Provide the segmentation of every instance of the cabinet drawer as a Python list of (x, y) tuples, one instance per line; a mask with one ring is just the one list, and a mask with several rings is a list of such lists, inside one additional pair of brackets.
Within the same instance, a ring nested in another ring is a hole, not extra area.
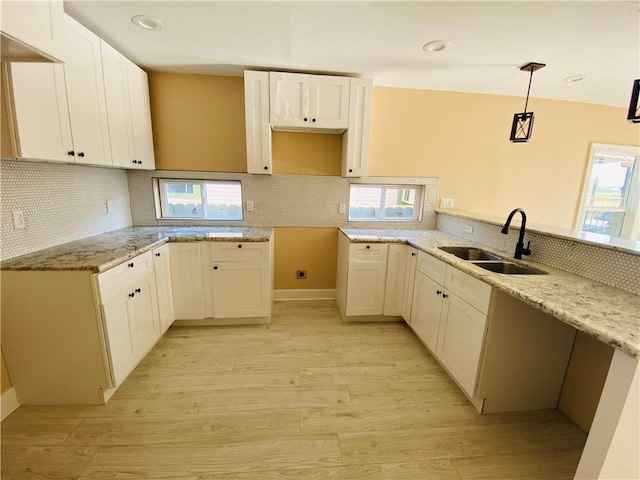
[(212, 261), (257, 261), (269, 259), (269, 242), (217, 242), (211, 244), (211, 248), (210, 252)]
[(446, 274), (446, 281), (445, 286), (448, 291), (456, 295), (484, 314), (487, 314), (491, 293), (491, 286), (453, 267), (448, 267)]
[(388, 244), (378, 243), (351, 243), (349, 246), (349, 261), (362, 261), (385, 262), (387, 261), (388, 249)]
[(117, 266), (105, 272), (98, 275), (98, 285), (100, 289), (100, 297), (103, 304), (124, 288), (126, 288), (127, 284), (133, 279), (139, 275), (144, 273), (153, 272), (153, 259), (152, 252), (149, 251), (128, 260)]
[(433, 280), (442, 285), (445, 284), (447, 265), (438, 259), (424, 252), (420, 251), (418, 253), (417, 267), (416, 265), (417, 270), (428, 276)]

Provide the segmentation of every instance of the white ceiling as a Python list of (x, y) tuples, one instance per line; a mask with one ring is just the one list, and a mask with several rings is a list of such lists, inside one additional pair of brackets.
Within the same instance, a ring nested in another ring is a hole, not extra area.
[[(525, 96), (529, 75), (517, 68), (530, 61), (546, 63), (547, 67), (534, 74), (531, 96), (628, 107), (633, 79), (640, 78), (640, 1), (510, 1), (344, 2), (146, 1), (64, 1), (67, 12), (147, 70), (240, 76), (245, 68), (335, 73), (374, 78), (374, 85)], [(150, 15), (162, 21), (167, 27), (159, 32), (146, 31), (132, 24), (131, 17), (138, 14)], [(425, 42), (446, 38), (453, 46), (441, 53), (426, 53), (421, 49)], [(587, 75), (583, 82), (568, 83), (561, 80), (572, 75)]]

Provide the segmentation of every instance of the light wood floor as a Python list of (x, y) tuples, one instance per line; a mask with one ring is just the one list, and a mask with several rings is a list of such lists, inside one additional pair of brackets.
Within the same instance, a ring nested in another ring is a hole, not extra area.
[(127, 478), (131, 479), (387, 479), (448, 480), (487, 479), (572, 479), (587, 436), (555, 410), (480, 416), (404, 323), (344, 324), (333, 302), (276, 303), (272, 325), (223, 327), (172, 327), (105, 406), (21, 407), (1, 424), (2, 480)]

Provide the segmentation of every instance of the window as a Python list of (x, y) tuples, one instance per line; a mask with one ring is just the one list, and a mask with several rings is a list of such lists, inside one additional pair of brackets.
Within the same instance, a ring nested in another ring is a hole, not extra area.
[(422, 190), (420, 186), (374, 185), (359, 185), (352, 184), (350, 188), (349, 211), (348, 221), (419, 221), (421, 212), (421, 196)]
[(160, 206), (161, 218), (192, 219), (228, 220), (242, 220), (242, 206), (241, 185), (240, 181), (212, 181), (159, 179), (158, 184), (160, 196)]
[(596, 239), (607, 240), (611, 238), (620, 238), (634, 240), (639, 240), (639, 218), (638, 214), (640, 207), (638, 178), (639, 174), (638, 148), (599, 144), (593, 144), (584, 184), (582, 198), (576, 228), (589, 234)]

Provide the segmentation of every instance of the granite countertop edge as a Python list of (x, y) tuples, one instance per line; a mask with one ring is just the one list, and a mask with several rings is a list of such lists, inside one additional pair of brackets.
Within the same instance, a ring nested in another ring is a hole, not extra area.
[[(640, 328), (637, 323), (638, 313), (640, 309), (640, 297), (635, 295), (571, 273), (548, 266), (529, 261), (512, 260), (505, 253), (460, 237), (438, 231), (399, 231), (395, 234), (389, 231), (346, 229), (341, 230), (352, 243), (404, 243), (423, 251), (500, 290), (621, 351), (640, 360)], [(438, 248), (445, 245), (474, 246), (501, 256), (506, 260), (531, 266), (546, 271), (549, 275), (503, 275), (485, 270)], [(616, 312), (627, 322), (624, 326), (617, 325), (611, 320), (616, 318)], [(632, 331), (634, 317), (636, 320), (635, 331)]]
[(78, 240), (3, 261), (1, 267), (2, 271), (86, 271), (94, 273), (102, 273), (128, 260), (168, 242), (199, 242), (203, 241), (218, 242), (265, 242), (270, 240), (273, 234), (273, 229), (264, 227), (128, 227)]

